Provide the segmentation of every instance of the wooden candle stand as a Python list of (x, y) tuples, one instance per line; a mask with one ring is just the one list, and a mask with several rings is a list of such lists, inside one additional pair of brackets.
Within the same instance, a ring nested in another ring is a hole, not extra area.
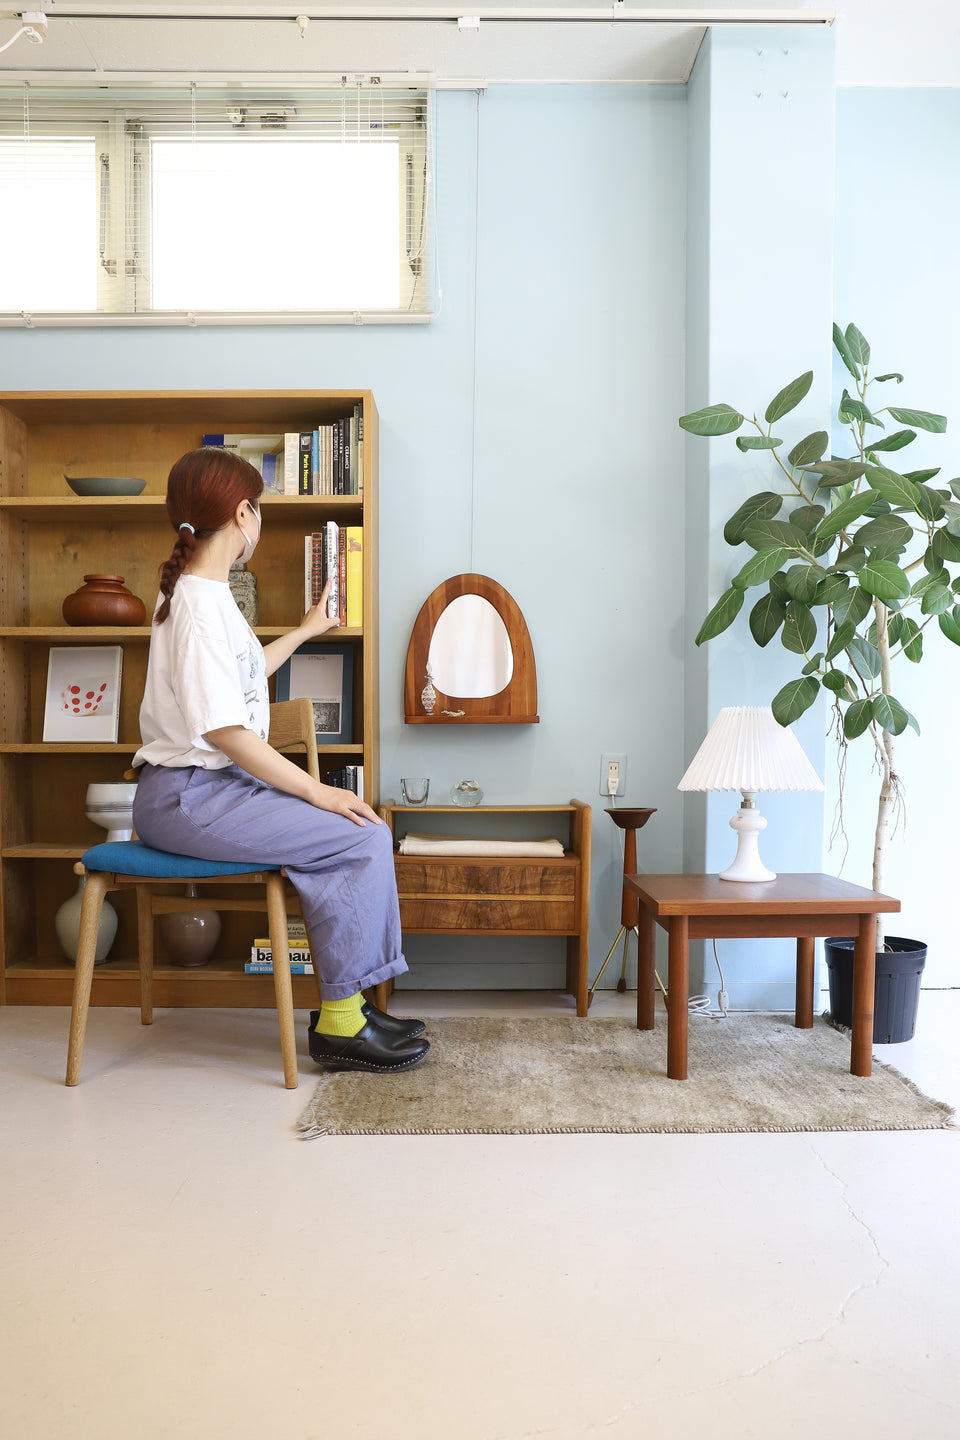
[(621, 926), (588, 994), (587, 1000), (588, 1008), (592, 1001), (597, 985), (622, 936), (624, 941), (621, 974), (616, 989), (622, 994), (626, 989), (626, 966), (630, 931), (636, 933), (639, 919), (639, 898), (626, 887), (626, 878), (637, 874), (637, 855), (636, 832), (646, 824), (657, 808), (623, 807), (609, 807), (605, 811), (625, 834), (623, 861), (624, 886), (622, 891)]

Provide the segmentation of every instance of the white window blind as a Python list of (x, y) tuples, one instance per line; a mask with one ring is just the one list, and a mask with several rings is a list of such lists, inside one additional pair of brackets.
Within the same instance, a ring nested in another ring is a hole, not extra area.
[(315, 89), (299, 86), (55, 89), (30, 83), (0, 90), (0, 324), (149, 324), (425, 320), (432, 316), (435, 299), (435, 244), (432, 196), (432, 104), (426, 88), (388, 88), (373, 80)]

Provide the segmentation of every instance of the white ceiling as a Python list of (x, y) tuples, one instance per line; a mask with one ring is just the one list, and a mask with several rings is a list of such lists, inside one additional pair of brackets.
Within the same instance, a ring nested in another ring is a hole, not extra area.
[[(441, 81), (683, 82), (687, 78), (705, 30), (695, 19), (768, 21), (774, 16), (808, 22), (831, 13), (832, 6), (800, 0), (778, 6), (751, 0), (709, 0), (702, 6), (666, 2), (657, 7), (608, 0), (481, 4), (471, 0), (421, 0), (414, 5), (388, 0), (375, 6), (358, 0), (313, 4), (276, 0), (205, 0), (201, 3), (149, 0), (31, 0), (50, 18), (47, 38), (41, 47), (22, 39), (0, 56), (0, 73), (37, 74), (44, 71), (175, 72), (433, 73)], [(838, 77), (840, 84), (960, 85), (960, 4), (951, 0), (845, 0), (835, 0)], [(480, 31), (459, 31), (457, 14), (481, 15)], [(0, 18), (0, 45), (15, 32), (17, 22)], [(300, 12), (312, 17), (303, 39), (293, 17)]]

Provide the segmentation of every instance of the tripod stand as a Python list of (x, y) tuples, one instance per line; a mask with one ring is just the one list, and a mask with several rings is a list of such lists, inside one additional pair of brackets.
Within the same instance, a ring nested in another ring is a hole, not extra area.
[[(623, 936), (623, 956), (617, 990), (622, 993), (626, 990), (626, 968), (630, 933), (636, 930), (639, 918), (639, 899), (630, 893), (624, 884), (622, 892), (621, 927), (588, 993), (587, 1002), (589, 1007), (600, 979)], [(652, 814), (656, 813), (656, 808), (622, 808), (610, 807), (605, 810), (618, 827), (625, 832), (625, 842), (623, 852), (623, 878), (637, 874), (637, 857), (636, 832), (646, 824)]]

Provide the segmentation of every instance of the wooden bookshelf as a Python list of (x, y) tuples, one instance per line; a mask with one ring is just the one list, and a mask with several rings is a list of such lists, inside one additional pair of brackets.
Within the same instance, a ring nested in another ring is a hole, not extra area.
[[(106, 833), (86, 820), (83, 800), (89, 782), (119, 780), (140, 743), (138, 723), (151, 627), (68, 627), (63, 622), (60, 605), (88, 573), (120, 573), (150, 611), (157, 593), (157, 570), (174, 543), (164, 503), (166, 477), (172, 463), (210, 431), (277, 433), (314, 428), (364, 407), (363, 496), (263, 497), (263, 532), (251, 567), (259, 581), (262, 641), (269, 642), (299, 623), (303, 612), (303, 536), (329, 520), (364, 527), (364, 628), (334, 629), (325, 639), (355, 646), (352, 743), (320, 747), (321, 769), (362, 762), (368, 801), (378, 804), (379, 768), (377, 459), (379, 418), (371, 391), (0, 392), (0, 1003), (69, 1004), (74, 968), (63, 959), (53, 927), (56, 910), (77, 888), (72, 866), (86, 848), (103, 840)], [(123, 655), (118, 743), (44, 744), (42, 737), (48, 656), (51, 646), (121, 644)], [(243, 975), (243, 964), (260, 922), (255, 915), (227, 914), (218, 949), (209, 965), (187, 970), (168, 964), (158, 935), (155, 999), (159, 1005), (273, 1006), (272, 977)], [(109, 960), (95, 970), (93, 1004), (136, 1004), (136, 918), (134, 894), (110, 893), (121, 923)], [(70, 492), (63, 475), (134, 475), (147, 481), (141, 496), (80, 498)], [(315, 1003), (314, 978), (294, 977), (295, 1003)]]

